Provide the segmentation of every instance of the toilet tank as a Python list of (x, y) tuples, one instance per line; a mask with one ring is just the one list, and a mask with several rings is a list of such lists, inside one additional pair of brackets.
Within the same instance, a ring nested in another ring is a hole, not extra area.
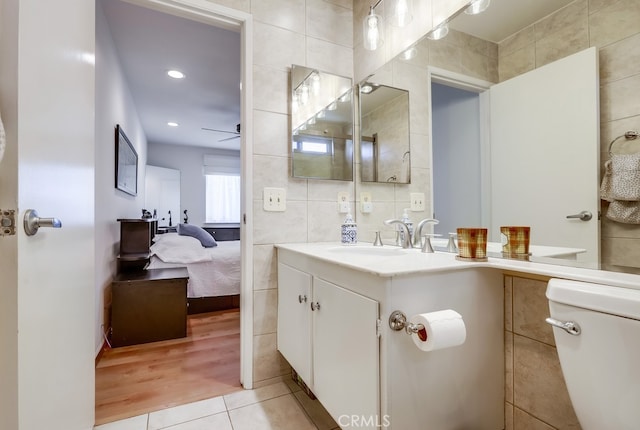
[(573, 335), (558, 327), (553, 328), (558, 353), (563, 373), (572, 403), (583, 430), (636, 430), (640, 428), (640, 289), (623, 288), (558, 279), (550, 279), (547, 290), (551, 318), (563, 322), (575, 322), (580, 328), (580, 334)]

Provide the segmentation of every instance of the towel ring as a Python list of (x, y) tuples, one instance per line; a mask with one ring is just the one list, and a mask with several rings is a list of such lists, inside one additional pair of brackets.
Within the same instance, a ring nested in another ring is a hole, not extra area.
[(628, 131), (624, 133), (624, 134), (617, 137), (613, 140), (611, 142), (609, 145), (608, 152), (611, 157), (612, 153), (612, 148), (615, 142), (619, 140), (619, 139), (623, 137), (628, 140), (634, 140), (640, 136), (640, 134), (636, 131)]

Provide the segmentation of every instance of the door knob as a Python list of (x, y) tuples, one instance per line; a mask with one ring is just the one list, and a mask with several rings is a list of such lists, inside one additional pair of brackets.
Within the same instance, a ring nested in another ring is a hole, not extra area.
[(567, 219), (579, 219), (582, 221), (588, 221), (592, 219), (592, 213), (588, 211), (582, 211), (578, 214), (575, 214), (566, 216)]
[(60, 220), (56, 218), (40, 218), (35, 210), (29, 209), (25, 212), (24, 219), (24, 228), (27, 235), (31, 236), (35, 235), (40, 227), (62, 228), (62, 224)]

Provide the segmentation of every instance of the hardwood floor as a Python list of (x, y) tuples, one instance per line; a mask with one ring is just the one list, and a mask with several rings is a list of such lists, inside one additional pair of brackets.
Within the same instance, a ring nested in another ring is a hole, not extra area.
[(240, 369), (240, 326), (239, 309), (234, 309), (194, 315), (189, 315), (186, 338), (108, 349), (100, 359), (96, 367), (96, 425), (114, 421), (174, 406), (230, 393), (242, 389), (239, 381)]

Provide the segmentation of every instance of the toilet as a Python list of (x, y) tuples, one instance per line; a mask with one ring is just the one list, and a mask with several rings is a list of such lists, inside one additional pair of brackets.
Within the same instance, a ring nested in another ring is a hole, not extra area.
[(575, 412), (583, 430), (638, 430), (640, 426), (640, 289), (624, 288), (559, 279), (550, 279), (545, 293), (549, 301), (550, 317), (547, 321), (552, 327), (563, 374)]

